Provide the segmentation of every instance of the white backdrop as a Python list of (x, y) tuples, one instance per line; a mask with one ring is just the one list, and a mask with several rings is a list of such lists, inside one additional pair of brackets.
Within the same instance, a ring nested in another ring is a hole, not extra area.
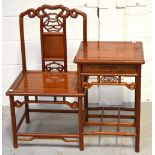
[[(3, 14), (2, 18), (3, 26), (3, 40), (2, 44), (3, 48), (3, 64), (2, 69), (3, 75), (2, 79), (3, 81), (2, 85), (3, 91), (3, 105), (9, 105), (9, 101), (7, 96), (5, 96), (5, 93), (9, 87), (21, 70), (21, 58), (19, 32), (19, 26), (18, 17), (20, 12), (24, 11), (29, 8), (36, 8), (41, 5), (46, 4), (54, 5), (58, 4), (62, 4), (70, 8), (74, 7), (87, 13), (88, 17), (88, 40), (104, 40), (123, 41), (121, 40), (130, 41), (142, 41), (144, 50), (145, 64), (142, 68), (142, 102), (151, 102), (151, 87), (152, 83), (151, 74), (152, 61), (151, 46), (151, 17), (152, 13), (151, 6), (151, 0), (83, 0), (74, 0), (71, 4), (71, 0), (52, 0), (39, 0), (35, 1), (29, 0), (3, 0)], [(26, 44), (28, 65), (29, 69), (40, 68), (41, 64), (40, 55), (39, 28), (39, 26), (37, 30), (38, 21), (36, 20), (33, 22), (26, 20)], [(125, 88), (117, 88), (117, 94), (111, 91), (112, 88), (104, 87), (106, 88), (95, 88), (90, 90), (89, 95), (90, 96), (89, 101), (92, 102), (98, 102), (108, 104), (118, 104), (113, 102), (117, 99), (119, 103), (126, 102), (132, 102), (134, 98), (133, 97), (133, 91), (130, 91)], [(68, 22), (67, 26), (68, 26), (67, 36), (68, 38), (68, 68), (71, 70), (76, 70), (76, 65), (72, 62), (77, 51), (80, 43), (81, 38), (79, 22), (75, 22), (73, 20)], [(98, 19), (97, 12), (97, 5), (100, 9), (100, 15)], [(101, 98), (103, 92), (110, 99)], [(97, 95), (91, 95), (95, 93)], [(138, 7), (137, 5), (141, 5)]]

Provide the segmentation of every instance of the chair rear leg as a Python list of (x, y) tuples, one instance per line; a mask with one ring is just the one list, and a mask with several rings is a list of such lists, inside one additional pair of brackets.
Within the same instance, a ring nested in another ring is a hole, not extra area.
[(65, 102), (66, 98), (67, 97), (63, 97), (63, 102)]
[(85, 122), (88, 122), (88, 90), (87, 88), (86, 93), (84, 97), (84, 106), (85, 118)]
[[(30, 123), (29, 108), (29, 103), (28, 102), (25, 104), (25, 108), (26, 118), (26, 123)], [(28, 100), (28, 96), (23, 97), (25, 98), (25, 101), (29, 101)]]
[(54, 97), (54, 101), (56, 102), (57, 101), (57, 97), (55, 95)]

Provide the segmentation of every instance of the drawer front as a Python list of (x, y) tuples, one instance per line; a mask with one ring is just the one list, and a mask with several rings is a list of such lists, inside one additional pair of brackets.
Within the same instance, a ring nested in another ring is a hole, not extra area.
[(137, 74), (137, 66), (135, 65), (109, 65), (93, 64), (83, 64), (82, 67), (82, 73), (96, 73), (111, 74), (127, 74), (125, 75), (133, 74)]

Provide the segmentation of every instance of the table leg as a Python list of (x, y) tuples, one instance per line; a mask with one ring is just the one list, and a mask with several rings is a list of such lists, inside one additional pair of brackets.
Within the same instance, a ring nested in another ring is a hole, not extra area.
[(10, 108), (11, 118), (12, 128), (13, 140), (13, 144), (14, 148), (17, 148), (18, 146), (17, 138), (16, 133), (17, 133), (16, 122), (15, 106), (14, 103), (14, 96), (10, 96)]
[(79, 122), (79, 136), (80, 134), (79, 142), (80, 146), (79, 147), (81, 151), (84, 150), (84, 145), (83, 132), (83, 116), (82, 103), (82, 97), (78, 97), (78, 101), (79, 107), (78, 108)]
[(136, 126), (136, 131), (135, 146), (135, 152), (139, 152), (140, 150), (140, 117), (141, 101), (141, 66), (139, 66), (138, 69), (138, 75), (135, 79), (136, 84), (135, 95), (135, 106), (136, 112), (135, 110), (136, 114), (136, 120), (135, 118)]

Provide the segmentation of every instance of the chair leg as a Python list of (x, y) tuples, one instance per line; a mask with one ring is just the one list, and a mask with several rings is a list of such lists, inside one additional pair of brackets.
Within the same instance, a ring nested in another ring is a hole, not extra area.
[(16, 135), (17, 131), (16, 122), (16, 118), (15, 109), (14, 100), (14, 96), (10, 96), (10, 107), (11, 119), (12, 127), (13, 141), (13, 146), (14, 148), (18, 148), (17, 136)]
[(84, 150), (84, 145), (83, 132), (83, 116), (82, 103), (82, 97), (78, 97), (78, 101), (79, 107), (78, 108), (79, 122), (79, 136), (80, 134), (79, 143), (79, 148), (81, 151)]
[(66, 98), (64, 96), (63, 98), (63, 102), (65, 102)]
[(57, 97), (55, 95), (54, 97), (54, 101), (56, 102), (57, 101)]
[[(26, 123), (30, 123), (29, 108), (29, 103), (26, 103), (25, 106), (26, 119)], [(28, 96), (23, 97), (25, 98), (25, 101), (28, 101)]]
[(85, 118), (85, 122), (88, 122), (88, 90), (87, 88), (86, 93), (84, 97), (84, 106)]

